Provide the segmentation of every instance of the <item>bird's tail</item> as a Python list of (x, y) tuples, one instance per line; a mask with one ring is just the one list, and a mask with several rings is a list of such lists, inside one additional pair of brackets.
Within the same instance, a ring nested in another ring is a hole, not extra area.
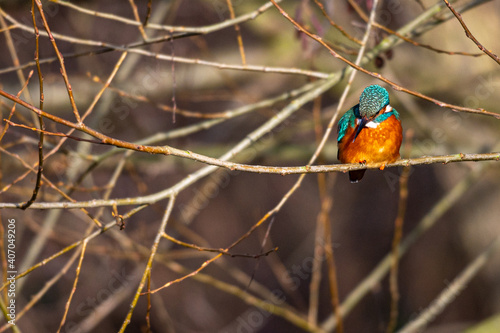
[(358, 183), (363, 177), (366, 170), (367, 169), (360, 169), (362, 170), (357, 170), (349, 171), (349, 178), (351, 183)]

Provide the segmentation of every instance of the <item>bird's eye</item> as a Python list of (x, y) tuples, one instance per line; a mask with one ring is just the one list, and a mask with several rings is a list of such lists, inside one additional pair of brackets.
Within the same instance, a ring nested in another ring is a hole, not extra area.
[(387, 113), (392, 111), (392, 108), (389, 104), (387, 105), (382, 108), (375, 114), (374, 118), (384, 113)]

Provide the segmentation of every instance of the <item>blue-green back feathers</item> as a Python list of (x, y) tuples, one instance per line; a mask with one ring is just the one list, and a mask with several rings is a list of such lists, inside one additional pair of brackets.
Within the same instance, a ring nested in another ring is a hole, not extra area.
[(341, 118), (338, 124), (338, 134), (337, 141), (339, 142), (345, 135), (349, 127), (354, 128), (355, 126), (355, 122), (356, 118), (360, 118), (359, 113), (359, 105), (356, 105), (347, 111)]
[(399, 114), (393, 107), (392, 110), (389, 112), (383, 113), (373, 119), (373, 122), (380, 123), (384, 121), (390, 117), (392, 115), (394, 115), (399, 121)]

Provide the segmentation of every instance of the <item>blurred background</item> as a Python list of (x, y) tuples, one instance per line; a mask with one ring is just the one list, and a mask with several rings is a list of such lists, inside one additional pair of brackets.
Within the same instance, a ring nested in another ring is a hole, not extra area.
[[(128, 1), (43, 1), (45, 16), (61, 53), (80, 115), (85, 113), (114, 69), (116, 74), (84, 123), (107, 136), (130, 142), (167, 145), (213, 157), (222, 156), (287, 107), (294, 97), (279, 97), (344, 70), (348, 66), (292, 26), (271, 3), (261, 0)], [(350, 184), (347, 174), (308, 175), (282, 207), (229, 252), (246, 256), (222, 256), (196, 275), (139, 299), (126, 332), (327, 332), (336, 331), (327, 262), (324, 256), (325, 231), (322, 222), (326, 217), (333, 247), (339, 303), (343, 304), (391, 250), (398, 205), (400, 169), (369, 170), (359, 184)], [(68, 202), (55, 187), (80, 203), (97, 199), (133, 198), (132, 205), (88, 207), (86, 213), (79, 209), (0, 209), (4, 230), (8, 219), (16, 219), (17, 264), (19, 273), (32, 270), (17, 282), (17, 327), (24, 332), (56, 332), (67, 314), (60, 332), (114, 332), (122, 328), (143, 273), (169, 199), (156, 200), (125, 220), (125, 228), (112, 227), (89, 238), (80, 263), (82, 247), (67, 248), (98, 230), (90, 216), (104, 225), (114, 222), (113, 212), (125, 215), (144, 197), (176, 186), (206, 166), (202, 163), (176, 157), (133, 152), (74, 139), (45, 136), (44, 152), (55, 151), (44, 161), (44, 179), (36, 203)], [(498, 162), (469, 162), (415, 166), (410, 171), (403, 239), (425, 223), (428, 227), (403, 255), (399, 267), (398, 329), (417, 317), (462, 270), (500, 235), (500, 170)], [(372, 31), (366, 47), (373, 57), (362, 66), (404, 87), (450, 104), (499, 112), (500, 71), (497, 62), (482, 53), (466, 35), (458, 22), (445, 7), (411, 30), (410, 38), (446, 53), (403, 42), (378, 52), (372, 50), (390, 34), (377, 28)], [(204, 248), (223, 249), (232, 245), (279, 203), (300, 177), (249, 173), (218, 169), (180, 189), (165, 231), (174, 238)], [(339, 115), (357, 103), (362, 89), (377, 82), (388, 89), (392, 106), (399, 111), (404, 131), (412, 131), (411, 152), (403, 141), (402, 158), (500, 151), (500, 122), (493, 117), (453, 111), (394, 89), (366, 74), (358, 73)], [(242, 163), (273, 166), (306, 166), (334, 113), (348, 81), (345, 77), (331, 89), (307, 103), (232, 159)], [(18, 94), (31, 69), (35, 71), (20, 98), (38, 107), (40, 89), (34, 61), (35, 41), (30, 2), (1, 1), (0, 87), (9, 94)], [(430, 323), (427, 332), (461, 332), (500, 315), (500, 256), (497, 251), (461, 293)], [(360, 46), (332, 27), (327, 16), (358, 41), (362, 39), (367, 24), (348, 1), (283, 1), (279, 4), (294, 20), (321, 37), (343, 56), (354, 62)], [(39, 135), (27, 129), (10, 126), (0, 140), (1, 203), (27, 202), (35, 185)], [(385, 332), (389, 321), (391, 296), (387, 274), (373, 281), (342, 321), (344, 332)], [(155, 289), (194, 271), (216, 254), (183, 246), (162, 238), (152, 267), (150, 289)], [(39, 51), (43, 76), (44, 111), (70, 121), (75, 121), (54, 48), (47, 37), (41, 35)], [(486, 48), (499, 55), (499, 1), (456, 1), (453, 7), (463, 9), (463, 18), (472, 33)], [(429, 10), (437, 1), (412, 1), (380, 0), (376, 22), (396, 31)], [(335, 130), (316, 164), (338, 164)], [(10, 121), (31, 127), (38, 126), (37, 116), (18, 105)], [(0, 99), (1, 119), (8, 118), (14, 103), (4, 98)], [(45, 119), (46, 131), (67, 133), (67, 126)], [(354, 1), (368, 15), (374, 1)], [(249, 15), (236, 26), (231, 23), (231, 6), (236, 18)], [(39, 13), (35, 8), (38, 28), (45, 32)], [(125, 49), (129, 49), (124, 61), (116, 67)], [(93, 139), (75, 131), (74, 137)], [(6, 289), (2, 289), (2, 300), (7, 303)], [(140, 25), (146, 20), (157, 29)], [(168, 36), (182, 34), (187, 34), (169, 41)], [(257, 255), (278, 247), (266, 256)], [(330, 199), (331, 207), (321, 208)]]

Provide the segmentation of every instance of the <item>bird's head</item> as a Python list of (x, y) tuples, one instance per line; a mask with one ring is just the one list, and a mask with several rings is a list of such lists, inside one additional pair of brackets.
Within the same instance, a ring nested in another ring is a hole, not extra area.
[(386, 89), (378, 85), (371, 85), (366, 87), (362, 93), (359, 100), (359, 110), (360, 114), (363, 118), (372, 119), (386, 106), (389, 104), (389, 95)]
[(386, 89), (378, 85), (370, 85), (364, 89), (360, 97), (359, 104), (359, 112), (361, 119), (356, 130), (355, 135), (353, 141), (353, 143), (363, 128), (380, 114), (384, 112), (386, 106), (389, 105), (389, 95)]

